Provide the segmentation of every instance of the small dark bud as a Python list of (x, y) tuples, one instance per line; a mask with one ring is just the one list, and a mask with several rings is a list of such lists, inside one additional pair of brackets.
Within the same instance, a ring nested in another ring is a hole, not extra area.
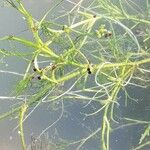
[(108, 32), (105, 34), (105, 38), (112, 36), (112, 32)]
[(89, 69), (91, 68), (87, 68), (87, 70), (88, 74), (92, 74), (91, 70)]
[(38, 70), (34, 67), (33, 70), (35, 72)]
[(96, 15), (93, 15), (93, 18), (96, 18)]
[(39, 79), (37, 80), (41, 80), (41, 76), (36, 77)]

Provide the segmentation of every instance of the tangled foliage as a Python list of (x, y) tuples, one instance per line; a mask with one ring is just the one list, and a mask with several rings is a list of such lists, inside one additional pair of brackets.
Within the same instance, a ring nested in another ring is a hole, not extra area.
[[(62, 0), (47, 11), (43, 18), (39, 20), (35, 19), (25, 7), (21, 0), (6, 0), (7, 3), (18, 11), (23, 16), (29, 30), (32, 35), (32, 40), (12, 35), (7, 36), (0, 39), (24, 45), (26, 48), (26, 52), (8, 50), (1, 48), (0, 55), (5, 58), (10, 56), (22, 58), (28, 64), (22, 79), (17, 85), (13, 94), (16, 96), (15, 99), (22, 99), (21, 103), (16, 107), (5, 113), (0, 115), (0, 120), (17, 114), (19, 118), (19, 124), (22, 147), (25, 150), (26, 146), (23, 129), (23, 122), (29, 117), (36, 107), (44, 103), (48, 104), (55, 110), (61, 107), (61, 113), (57, 120), (42, 131), (39, 137), (42, 135), (58, 122), (64, 115), (64, 109), (66, 102), (73, 101), (82, 102), (85, 109), (93, 104), (98, 105), (91, 112), (83, 113), (85, 119), (96, 115), (101, 117), (97, 121), (102, 123), (95, 129), (90, 131), (88, 135), (76, 141), (66, 141), (61, 139), (60, 145), (58, 143), (50, 143), (55, 149), (66, 149), (76, 144), (76, 149), (78, 150), (83, 148), (89, 140), (96, 138), (99, 140), (99, 147), (103, 150), (109, 150), (111, 146), (110, 144), (111, 134), (121, 127), (140, 124), (146, 125), (146, 128), (143, 132), (137, 146), (134, 150), (137, 150), (149, 145), (150, 141), (147, 140), (150, 130), (150, 121), (135, 120), (134, 118), (119, 117), (116, 113), (117, 108), (120, 104), (119, 98), (120, 92), (123, 92), (126, 98), (125, 102), (127, 106), (130, 97), (126, 88), (130, 86), (137, 86), (141, 88), (149, 88), (149, 79), (150, 47), (149, 43), (150, 37), (150, 22), (148, 18), (150, 16), (149, 7), (149, 1), (144, 1), (146, 9), (143, 10), (139, 5), (129, 0), (113, 2), (106, 0), (95, 0), (91, 1), (81, 0), (77, 2), (66, 0)], [(71, 8), (68, 6), (65, 11), (54, 15), (55, 10), (62, 6), (66, 6), (71, 4)], [(123, 121), (123, 125), (119, 124)]]

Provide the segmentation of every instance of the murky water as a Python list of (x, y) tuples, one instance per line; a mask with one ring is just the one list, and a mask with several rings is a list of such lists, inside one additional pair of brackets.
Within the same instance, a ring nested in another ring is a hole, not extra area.
[[(84, 116), (79, 112), (87, 111), (92, 108), (92, 106), (84, 110), (83, 104), (79, 103), (66, 102), (64, 103), (66, 112), (61, 120), (48, 131), (49, 136), (55, 140), (60, 138), (61, 144), (65, 145), (67, 141), (61, 139), (61, 137), (72, 140), (77, 140), (87, 135), (92, 131), (98, 127), (101, 122), (95, 120), (101, 120), (99, 116), (93, 117), (89, 119), (84, 120)], [(31, 137), (38, 137), (43, 130), (49, 125), (58, 119), (61, 114), (61, 109), (56, 110), (51, 112), (46, 110), (51, 110), (50, 106), (48, 107), (43, 104), (42, 106), (38, 107), (25, 123), (25, 130), (26, 142), (31, 145)], [(0, 37), (7, 35), (17, 35), (26, 37), (31, 38), (28, 32), (25, 24), (21, 15), (16, 12), (13, 8), (5, 7), (0, 7)], [(148, 101), (150, 97), (149, 93), (149, 89), (142, 90), (139, 88), (134, 88), (130, 87), (131, 94), (134, 98), (139, 99), (138, 103), (134, 102), (131, 102), (129, 107), (120, 106), (120, 115), (123, 115), (127, 117), (141, 118), (143, 120), (149, 120), (150, 106)], [(2, 121), (0, 123), (0, 150), (21, 150), (20, 139), (18, 135), (18, 129), (14, 129), (17, 126), (16, 119), (12, 118), (8, 120)], [(112, 134), (111, 141), (111, 150), (129, 150), (133, 145), (137, 144), (137, 140), (141, 134), (142, 130), (141, 126), (135, 126), (137, 127), (122, 128)], [(38, 19), (42, 17), (44, 13), (48, 10), (50, 6), (55, 3), (48, 0), (32, 0), (30, 1), (25, 1), (24, 3), (27, 9)], [(22, 77), (9, 74), (0, 73), (0, 96), (11, 95), (10, 92), (14, 87), (16, 82)], [(0, 70), (11, 70), (16, 71), (20, 73), (24, 73), (24, 68), (27, 64), (21, 59), (17, 60), (13, 58), (5, 59), (2, 58), (0, 62), (4, 62), (0, 66)], [(12, 104), (14, 104), (12, 100), (2, 99), (1, 97), (0, 102), (0, 113), (7, 111)], [(88, 142), (82, 150), (98, 150), (99, 148), (96, 142), (100, 139), (96, 138)], [(61, 12), (61, 8), (65, 10), (71, 6), (70, 4), (66, 5), (66, 4), (59, 8), (55, 15)], [(8, 47), (7, 42), (0, 43), (3, 47)], [(71, 145), (67, 150), (73, 150), (76, 148)], [(46, 143), (47, 139), (42, 141), (43, 143), (43, 150)], [(146, 3), (142, 3), (141, 9), (144, 9)], [(61, 107), (61, 103), (55, 104), (56, 106)], [(50, 144), (51, 147), (54, 147), (51, 149), (55, 149), (53, 144)], [(26, 49), (22, 48), (23, 52)], [(6, 65), (10, 63), (12, 65)], [(142, 150), (148, 150), (147, 148)], [(13, 69), (16, 68), (16, 70)], [(136, 103), (136, 105), (133, 104)]]

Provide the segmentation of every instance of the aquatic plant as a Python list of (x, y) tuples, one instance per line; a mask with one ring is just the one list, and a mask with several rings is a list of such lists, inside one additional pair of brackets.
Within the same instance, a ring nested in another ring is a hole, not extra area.
[[(85, 119), (97, 115), (102, 116), (101, 125), (95, 130), (91, 132), (88, 136), (76, 141), (62, 141), (63, 145), (56, 145), (57, 149), (66, 149), (71, 145), (78, 144), (77, 150), (81, 149), (85, 143), (96, 136), (99, 137), (99, 147), (103, 150), (109, 150), (111, 146), (110, 143), (110, 134), (122, 127), (130, 126), (139, 124), (143, 125), (145, 129), (141, 135), (138, 146), (132, 149), (136, 150), (141, 149), (146, 146), (150, 145), (150, 141), (147, 141), (150, 130), (150, 121), (139, 120), (125, 117), (120, 118), (116, 113), (117, 108), (120, 104), (119, 98), (120, 92), (124, 92), (125, 98), (125, 104), (128, 108), (128, 101), (133, 99), (128, 95), (128, 88), (130, 85), (145, 88), (149, 88), (149, 81), (150, 46), (148, 41), (150, 40), (149, 27), (150, 23), (149, 19), (144, 16), (150, 16), (149, 7), (149, 0), (145, 1), (146, 11), (142, 10), (136, 3), (127, 0), (125, 1), (112, 2), (108, 0), (94, 0), (87, 3), (83, 0), (76, 2), (68, 0), (61, 0), (54, 6), (47, 11), (40, 20), (35, 19), (29, 11), (25, 7), (22, 0), (4, 0), (11, 6), (17, 10), (23, 17), (32, 36), (32, 40), (13, 35), (6, 36), (0, 38), (0, 42), (7, 41), (17, 43), (25, 46), (26, 50), (22, 52), (19, 49), (16, 51), (3, 48), (0, 49), (0, 55), (5, 58), (10, 56), (22, 58), (28, 64), (22, 79), (17, 84), (15, 89), (12, 93), (15, 99), (22, 99), (18, 106), (13, 107), (5, 113), (0, 115), (0, 120), (17, 115), (19, 119), (19, 129), (22, 145), (22, 150), (26, 149), (23, 127), (23, 123), (32, 113), (37, 106), (43, 103), (50, 104), (55, 110), (55, 102), (61, 103), (62, 112), (58, 119), (51, 125), (46, 128), (40, 135), (42, 135), (62, 118), (64, 111), (64, 101), (76, 101), (84, 104), (84, 109), (94, 102), (100, 107), (89, 113), (84, 113)], [(53, 12), (65, 2), (73, 6), (70, 10), (66, 11), (61, 15), (52, 16)], [(6, 73), (13, 73), (17, 75), (17, 72), (11, 72), (3, 71)], [(138, 39), (138, 35), (142, 38), (142, 42)], [(130, 6), (129, 10), (124, 6)], [(137, 30), (137, 27), (141, 27), (141, 30)], [(67, 22), (62, 22), (62, 20), (67, 20)], [(51, 19), (47, 19), (50, 15)], [(123, 120), (124, 124), (120, 124)], [(132, 10), (133, 14), (130, 12)], [(66, 89), (69, 85), (70, 87)]]

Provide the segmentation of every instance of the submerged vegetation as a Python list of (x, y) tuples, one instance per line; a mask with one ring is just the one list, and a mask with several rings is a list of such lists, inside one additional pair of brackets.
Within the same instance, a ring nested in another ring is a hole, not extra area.
[[(19, 125), (19, 129), (22, 145), (22, 149), (25, 150), (26, 146), (24, 134), (23, 125), (26, 120), (39, 105), (45, 103), (54, 108), (57, 101), (61, 106), (61, 114), (55, 122), (44, 130), (39, 137), (46, 132), (62, 118), (64, 114), (65, 101), (74, 101), (84, 104), (85, 109), (94, 103), (98, 106), (92, 112), (83, 114), (85, 119), (95, 116), (101, 116), (97, 122), (101, 122), (97, 129), (90, 131), (89, 135), (76, 141), (64, 140), (62, 145), (54, 144), (55, 149), (67, 149), (71, 146), (75, 145), (77, 150), (82, 149), (86, 143), (93, 138), (99, 139), (99, 149), (106, 150), (110, 150), (111, 146), (110, 142), (112, 133), (117, 131), (120, 128), (137, 125), (143, 125), (143, 131), (136, 146), (131, 147), (135, 150), (141, 149), (150, 145), (149, 137), (150, 127), (150, 120), (145, 120), (123, 116), (120, 117), (117, 113), (118, 108), (123, 102), (120, 101), (120, 93), (124, 94), (124, 103), (127, 108), (129, 101), (136, 101), (128, 93), (128, 88), (131, 86), (142, 88), (149, 88), (150, 78), (150, 25), (150, 5), (148, 0), (142, 2), (146, 9), (142, 9), (139, 4), (129, 0), (121, 0), (115, 1), (103, 0), (83, 0), (77, 1), (65, 0), (61, 0), (48, 10), (44, 16), (39, 20), (33, 17), (31, 13), (26, 9), (22, 0), (5, 0), (6, 3), (11, 6), (22, 15), (32, 36), (32, 39), (28, 39), (14, 35), (10, 35), (0, 38), (0, 42), (7, 41), (21, 44), (25, 47), (25, 51), (7, 49), (0, 47), (0, 56), (4, 59), (8, 57), (14, 57), (23, 59), (28, 65), (24, 71), (23, 78), (16, 84), (16, 88), (12, 93), (16, 100), (21, 99), (18, 105), (13, 106), (10, 110), (0, 115), (0, 120), (10, 117), (18, 116)], [(65, 11), (54, 15), (52, 14), (62, 6), (67, 7)], [(17, 72), (9, 72), (17, 75)]]

